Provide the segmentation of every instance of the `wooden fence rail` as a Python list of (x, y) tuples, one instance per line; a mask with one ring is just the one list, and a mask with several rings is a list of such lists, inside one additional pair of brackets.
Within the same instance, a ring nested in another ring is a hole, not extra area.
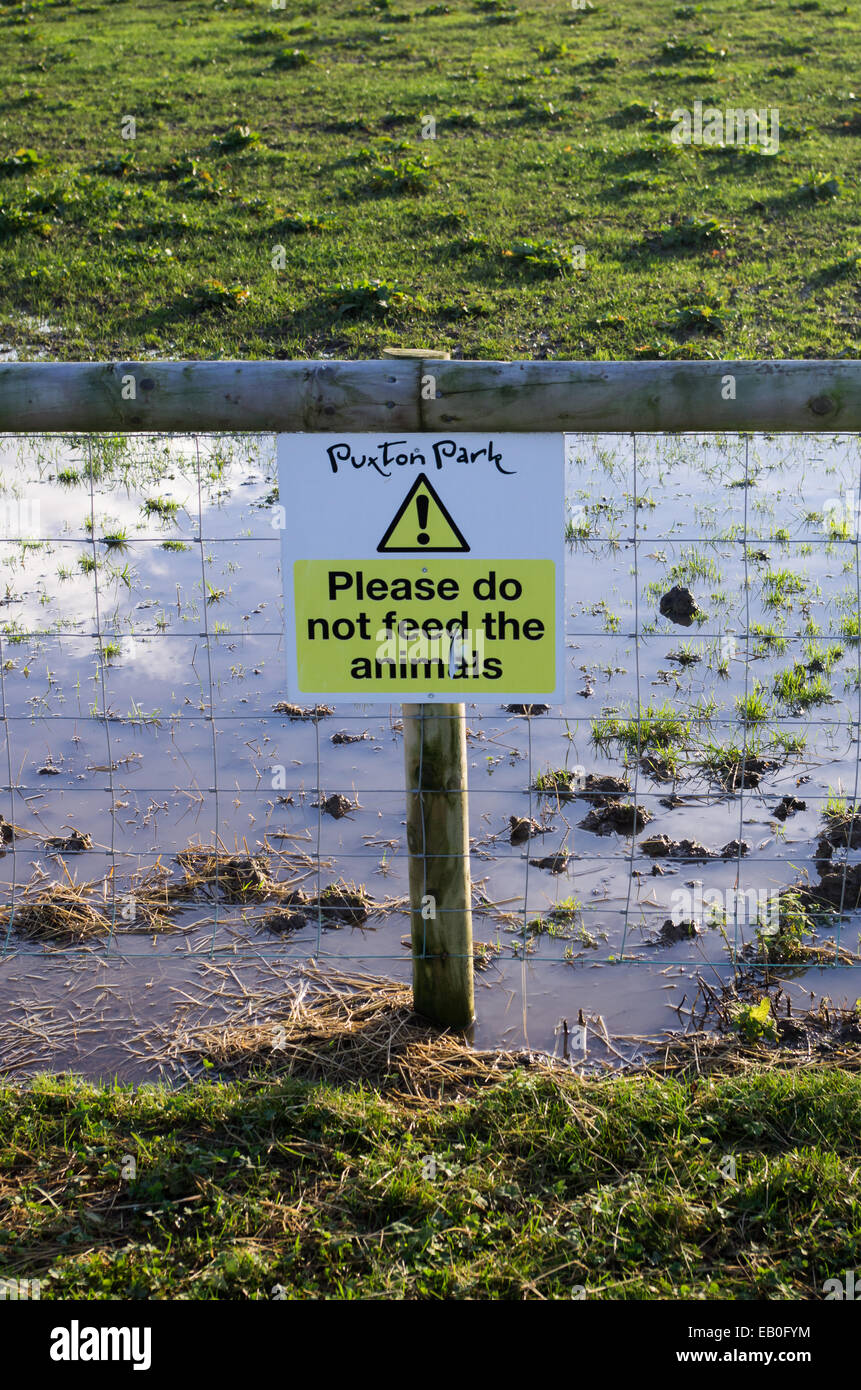
[(861, 362), (852, 360), (575, 362), (571, 361), (447, 361), (425, 358), (372, 361), (234, 361), (74, 363), (8, 363), (0, 365), (0, 432), (286, 431), (561, 431), (751, 431), (780, 432), (861, 430)]

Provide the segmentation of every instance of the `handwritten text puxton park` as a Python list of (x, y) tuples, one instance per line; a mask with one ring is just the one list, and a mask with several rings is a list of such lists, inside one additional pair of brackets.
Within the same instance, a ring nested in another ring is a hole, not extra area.
[(429, 442), (429, 454), (415, 448), (407, 452), (405, 439), (380, 441), (376, 453), (354, 455), (349, 444), (344, 442), (328, 446), (327, 452), (332, 472), (337, 473), (340, 465), (350, 465), (353, 469), (371, 468), (384, 477), (392, 476), (393, 467), (415, 466), (426, 467), (429, 463), (440, 471), (446, 463), (471, 464), (486, 461), (494, 466), (502, 474), (513, 474), (516, 470), (503, 468), (503, 456), (501, 452), (495, 452), (492, 439), (484, 447), (468, 450), (456, 440), (443, 438)]

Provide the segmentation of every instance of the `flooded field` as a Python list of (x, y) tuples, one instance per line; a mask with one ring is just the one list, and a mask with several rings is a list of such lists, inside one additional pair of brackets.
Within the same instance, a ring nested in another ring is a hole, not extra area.
[[(182, 1030), (245, 1012), (250, 1022), (282, 1009), (309, 958), (342, 971), (410, 978), (401, 708), (342, 706), (317, 717), (286, 707), (277, 529), (273, 438), (13, 439), (1, 440), (0, 696), (5, 747), (0, 749), (0, 1048), (7, 1075), (47, 1068), (128, 1079), (183, 1076)], [(851, 1008), (861, 993), (858, 744), (861, 685), (858, 546), (859, 450), (855, 438), (568, 437), (567, 514), (546, 521), (567, 531), (566, 705), (530, 715), (467, 703), (475, 938), (478, 948), (476, 1044), (557, 1052), (586, 1045), (586, 1060), (602, 1064), (642, 1056), (651, 1040), (692, 1027), (692, 1016), (735, 972), (769, 968), (784, 1007), (799, 1013), (822, 999)]]

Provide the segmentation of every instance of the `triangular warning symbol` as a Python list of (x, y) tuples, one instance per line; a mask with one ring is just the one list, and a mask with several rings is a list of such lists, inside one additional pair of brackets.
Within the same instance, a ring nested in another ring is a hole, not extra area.
[(377, 547), (377, 552), (400, 552), (426, 553), (430, 551), (467, 552), (470, 547), (427, 477), (420, 476), (412, 485)]

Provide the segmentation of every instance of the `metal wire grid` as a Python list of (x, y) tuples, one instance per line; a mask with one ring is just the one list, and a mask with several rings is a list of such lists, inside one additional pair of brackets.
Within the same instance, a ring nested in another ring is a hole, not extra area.
[[(119, 954), (124, 958), (134, 958), (137, 954), (152, 959), (153, 951), (135, 952), (128, 949), (125, 941), (120, 942), (117, 935), (117, 915), (122, 896), (118, 892), (118, 860), (122, 858), (140, 858), (139, 852), (119, 850), (116, 841), (114, 758), (105, 676), (104, 641), (95, 521), (96, 496), (95, 485), (96, 470), (93, 466), (92, 439), (87, 438), (90, 518), (90, 540), (78, 543), (91, 546), (93, 559), (95, 631), (89, 634), (76, 631), (75, 638), (90, 636), (97, 641), (99, 649), (99, 675), (102, 709), (91, 714), (92, 721), (103, 724), (107, 757), (108, 785), (104, 789), (110, 797), (112, 810), (111, 847), (101, 852), (110, 860), (111, 904), (111, 930), (103, 948), (106, 954)], [(319, 719), (314, 719), (315, 763), (315, 785), (304, 789), (315, 794), (317, 811), (314, 859), (317, 888), (316, 942), (312, 953), (306, 943), (296, 952), (286, 949), (282, 941), (268, 948), (250, 940), (238, 947), (233, 943), (231, 949), (249, 957), (264, 959), (274, 956), (289, 960), (313, 958), (343, 961), (353, 959), (405, 960), (403, 952), (377, 952), (366, 949), (354, 952), (326, 952), (322, 935), (325, 925), (320, 899), (323, 886), (323, 862), (333, 856), (323, 853), (322, 767)], [(248, 722), (248, 718), (277, 722), (278, 716), (224, 712), (215, 715), (215, 686), (212, 657), (213, 646), (217, 639), (211, 630), (206, 601), (202, 602), (203, 628), (199, 633), (159, 633), (159, 642), (174, 636), (195, 636), (202, 640), (206, 654), (206, 684), (208, 692), (206, 712), (187, 717), (193, 723), (202, 718), (210, 730), (212, 779), (209, 789), (213, 797), (214, 818), (212, 830), (216, 847), (222, 843), (221, 782), (219, 771), (217, 724), (229, 720)], [(633, 593), (634, 627), (631, 633), (616, 633), (619, 638), (632, 640), (635, 656), (637, 751), (634, 767), (633, 803), (636, 807), (649, 798), (659, 798), (663, 793), (640, 788), (641, 732), (643, 721), (640, 675), (640, 647), (647, 635), (641, 629), (639, 609), (639, 548), (641, 541), (638, 524), (639, 488), (637, 435), (630, 435), (632, 463), (631, 533), (626, 539), (633, 551)], [(623, 930), (620, 950), (608, 956), (605, 963), (653, 966), (655, 962), (627, 952), (632, 915), (632, 899), (636, 853), (636, 837), (631, 835), (629, 849), (616, 854), (606, 853), (581, 856), (582, 860), (599, 862), (628, 861), (629, 872), (622, 917)], [(6, 730), (6, 759), (7, 783), (2, 789), (9, 797), (10, 823), (15, 824), (15, 793), (21, 791), (20, 783), (16, 782), (13, 770), (11, 726), (17, 721), (31, 722), (44, 716), (17, 714), (9, 709), (6, 686), (5, 635), (0, 628), (0, 722)], [(521, 857), (524, 864), (522, 912), (522, 929), (520, 935), (520, 977), (524, 1033), (527, 1020), (528, 967), (559, 963), (564, 958), (550, 953), (527, 956), (530, 911), (528, 903), (530, 872), (529, 841)], [(742, 547), (744, 570), (745, 615), (744, 699), (748, 697), (751, 654), (750, 590), (748, 562), (749, 530), (748, 498), (750, 479), (750, 439), (744, 436), (744, 515), (742, 535), (731, 542)], [(749, 747), (747, 722), (740, 719), (712, 717), (709, 723), (736, 728), (741, 724), (743, 741), (740, 785), (737, 792), (739, 825), (735, 888), (739, 887), (743, 874), (741, 842), (745, 808), (745, 776)], [(207, 536), (204, 529), (204, 493), (199, 435), (193, 435), (198, 511), (196, 535), (187, 539), (199, 547), (202, 593), (206, 593), (206, 572), (205, 545), (212, 540), (225, 538)], [(482, 796), (495, 795), (505, 798), (526, 794), (528, 801), (528, 818), (532, 821), (536, 795), (533, 738), (533, 717), (526, 715), (525, 720), (527, 751), (527, 785), (517, 791), (482, 788)], [(14, 842), (6, 849), (11, 858), (11, 914), (0, 951), (0, 959), (13, 952), (26, 954), (30, 953), (14, 941), (14, 918), (20, 891), (17, 850)], [(212, 912), (212, 929), (209, 942), (210, 955), (217, 950), (220, 930), (227, 919), (221, 909), (219, 890), (219, 856), (216, 856), (214, 899), (206, 905)], [(861, 614), (861, 559), (859, 555), (860, 538), (856, 527), (853, 538), (834, 538), (833, 543), (853, 545), (857, 611)], [(853, 728), (856, 748), (861, 738), (861, 640), (855, 644), (857, 664), (857, 705)], [(839, 950), (843, 929), (843, 914), (849, 865), (848, 857), (843, 866), (836, 944)], [(851, 844), (858, 800), (859, 761), (857, 755), (854, 759), (854, 788), (848, 838)], [(742, 943), (738, 896), (736, 892), (734, 911), (733, 954), (737, 959)], [(787, 726), (810, 727), (810, 717), (775, 716), (775, 721)], [(424, 798), (431, 794), (426, 791), (419, 798), (422, 812), (424, 884), (426, 888), (427, 857), (424, 818)], [(498, 715), (484, 715), (471, 711), (461, 716), (468, 724), (489, 719), (498, 724)], [(569, 727), (572, 715), (542, 715), (542, 724), (556, 723)], [(662, 954), (660, 966), (677, 964), (689, 967), (696, 963), (687, 958), (675, 958)], [(136, 787), (151, 795), (175, 792), (175, 786)], [(392, 787), (361, 787), (362, 795), (392, 794)], [(34, 628), (16, 637), (56, 636), (56, 632)], [(781, 856), (770, 857), (759, 854), (756, 862), (758, 866), (773, 862), (786, 864)], [(680, 536), (673, 534), (673, 543), (703, 541), (703, 536)], [(595, 633), (568, 629), (567, 637), (594, 638)], [(343, 721), (367, 722), (367, 714), (338, 716)], [(338, 859), (366, 859), (370, 856), (347, 852), (338, 853)], [(51, 719), (80, 721), (81, 715), (52, 714)], [(271, 636), (271, 632), (243, 629), (242, 636)], [(710, 633), (700, 630), (697, 635), (704, 640), (723, 637), (724, 633)], [(606, 912), (606, 905), (602, 902), (591, 908), (584, 903), (583, 911)], [(756, 545), (787, 544), (756, 537)], [(719, 968), (732, 969), (732, 963), (708, 961)], [(60, 954), (75, 955), (79, 948), (70, 947)], [(230, 537), (232, 541), (245, 539), (254, 544), (260, 544), (251, 537), (243, 538)], [(821, 640), (840, 640), (825, 633)], [(597, 954), (591, 958), (598, 963), (602, 958)], [(92, 954), (93, 947), (87, 946), (87, 954)], [(861, 496), (861, 477), (859, 477), (859, 496)], [(51, 947), (52, 954), (57, 953), (57, 947)], [(653, 535), (649, 543), (654, 544), (656, 539)], [(40, 949), (32, 954), (42, 954)]]

